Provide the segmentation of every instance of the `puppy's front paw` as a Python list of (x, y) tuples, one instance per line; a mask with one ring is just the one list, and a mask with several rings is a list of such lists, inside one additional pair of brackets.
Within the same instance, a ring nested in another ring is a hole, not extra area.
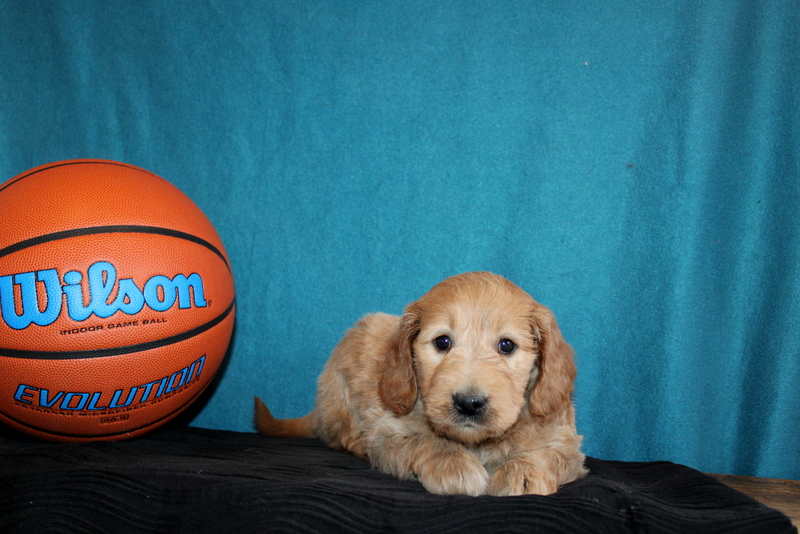
[(464, 494), (473, 496), (482, 495), (487, 492), (489, 481), (488, 473), (484, 467), (474, 455), (465, 450), (452, 450), (440, 455), (431, 456), (415, 465), (416, 476), (428, 491), (435, 494)]
[(558, 488), (558, 482), (554, 476), (537, 468), (535, 464), (524, 460), (510, 460), (501, 466), (492, 477), (489, 490), (490, 495), (501, 496), (533, 494), (540, 495), (548, 495), (556, 492)]

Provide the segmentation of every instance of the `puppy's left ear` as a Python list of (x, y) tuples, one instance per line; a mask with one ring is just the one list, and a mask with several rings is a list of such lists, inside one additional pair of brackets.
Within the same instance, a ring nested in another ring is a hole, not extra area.
[(547, 418), (570, 406), (576, 374), (576, 368), (573, 357), (573, 350), (563, 338), (554, 316), (550, 310), (537, 303), (533, 315), (533, 325), (534, 335), (538, 342), (539, 358), (537, 364), (537, 372), (530, 398), (530, 411), (532, 415)]
[(420, 318), (416, 304), (411, 304), (406, 309), (402, 317), (400, 326), (390, 341), (389, 347), (384, 357), (384, 367), (379, 384), (379, 394), (384, 405), (398, 416), (408, 415), (416, 403), (418, 391), (413, 362), (412, 346), (420, 330)]

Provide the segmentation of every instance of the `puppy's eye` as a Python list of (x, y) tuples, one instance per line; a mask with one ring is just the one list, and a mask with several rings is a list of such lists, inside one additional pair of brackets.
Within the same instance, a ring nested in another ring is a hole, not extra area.
[(433, 343), (436, 348), (440, 351), (447, 351), (451, 346), (451, 341), (449, 337), (445, 335), (442, 335), (434, 339)]
[(508, 339), (502, 339), (498, 345), (498, 351), (503, 354), (507, 355), (512, 353), (516, 348), (516, 344), (512, 341)]

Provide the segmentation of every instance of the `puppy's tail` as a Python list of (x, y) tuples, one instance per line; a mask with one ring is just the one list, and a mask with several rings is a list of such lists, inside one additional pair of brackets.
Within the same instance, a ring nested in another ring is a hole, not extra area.
[(254, 420), (257, 431), (265, 436), (274, 437), (288, 437), (311, 438), (317, 437), (312, 424), (312, 412), (301, 418), (289, 419), (275, 419), (267, 407), (258, 397), (254, 397), (255, 403), (255, 416)]

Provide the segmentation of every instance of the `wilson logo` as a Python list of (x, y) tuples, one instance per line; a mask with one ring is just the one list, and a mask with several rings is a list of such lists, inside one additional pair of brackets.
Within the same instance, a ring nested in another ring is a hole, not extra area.
[[(62, 306), (66, 304), (67, 314), (73, 321), (82, 322), (94, 315), (100, 318), (107, 318), (118, 312), (134, 315), (142, 311), (145, 305), (159, 313), (171, 308), (177, 303), (179, 308), (206, 307), (202, 277), (196, 273), (186, 276), (180, 273), (172, 278), (161, 275), (152, 276), (141, 288), (130, 278), (117, 280), (116, 268), (109, 262), (99, 261), (89, 267), (86, 275), (87, 281), (84, 285), (84, 274), (78, 271), (68, 271), (63, 276), (63, 284), (58, 272), (54, 269), (0, 276), (0, 317), (11, 329), (22, 330), (33, 324), (44, 326), (52, 324), (62, 313)], [(84, 286), (88, 286), (88, 299), (84, 292)]]

